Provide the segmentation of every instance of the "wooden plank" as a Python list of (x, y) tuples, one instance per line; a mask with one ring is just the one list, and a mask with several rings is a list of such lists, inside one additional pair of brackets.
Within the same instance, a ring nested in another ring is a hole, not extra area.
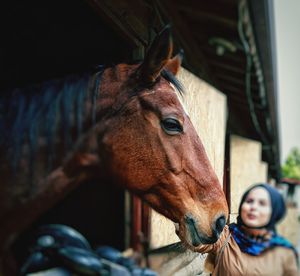
[(134, 195), (132, 195), (132, 205), (133, 203), (132, 210), (132, 233), (131, 244), (132, 248), (138, 251), (142, 250), (141, 242), (142, 224), (142, 203), (141, 199)]

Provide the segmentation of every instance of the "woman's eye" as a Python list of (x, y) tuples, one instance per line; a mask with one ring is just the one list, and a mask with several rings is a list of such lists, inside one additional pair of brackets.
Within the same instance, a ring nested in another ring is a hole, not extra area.
[(248, 199), (247, 198), (246, 203), (251, 204), (249, 203), (253, 203), (253, 199)]
[(166, 118), (161, 121), (161, 125), (163, 129), (167, 134), (171, 135), (175, 135), (181, 133), (182, 133), (183, 129), (182, 125), (180, 123), (177, 119), (171, 118)]
[(267, 202), (265, 201), (261, 201), (259, 202), (261, 206), (267, 206)]

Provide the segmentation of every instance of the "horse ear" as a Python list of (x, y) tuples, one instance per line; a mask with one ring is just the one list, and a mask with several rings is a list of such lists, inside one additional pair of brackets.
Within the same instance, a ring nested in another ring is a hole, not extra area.
[(172, 73), (172, 74), (176, 76), (181, 66), (183, 58), (183, 50), (181, 49), (179, 53), (167, 62), (167, 63), (164, 68), (165, 69)]
[(154, 83), (157, 78), (160, 74), (162, 70), (168, 62), (172, 54), (173, 44), (171, 34), (171, 30), (169, 25), (167, 25), (155, 38), (148, 51), (146, 55), (144, 60), (138, 69), (138, 75), (141, 81), (145, 83)]

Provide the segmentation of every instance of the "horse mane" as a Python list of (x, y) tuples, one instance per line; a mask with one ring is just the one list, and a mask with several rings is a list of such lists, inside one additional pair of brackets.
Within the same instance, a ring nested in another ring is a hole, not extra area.
[(175, 75), (174, 75), (169, 71), (165, 69), (163, 69), (161, 73), (162, 77), (166, 79), (169, 82), (174, 85), (174, 86), (182, 97), (184, 93), (185, 93), (184, 88), (181, 82), (177, 79)]
[(62, 131), (64, 139), (64, 150), (70, 149), (72, 143), (71, 128), (75, 128), (78, 136), (80, 135), (83, 125), (83, 119), (86, 114), (85, 105), (86, 100), (92, 102), (92, 120), (95, 121), (95, 114), (96, 110), (95, 103), (98, 96), (98, 90), (103, 70), (100, 70), (96, 75), (94, 83), (91, 80), (91, 74), (86, 73), (82, 75), (72, 75), (61, 79), (44, 82), (40, 84), (31, 85), (23, 89), (17, 88), (0, 100), (0, 130), (1, 134), (0, 141), (0, 147), (2, 147), (7, 151), (8, 157), (15, 169), (18, 165), (23, 145), (26, 141), (29, 147), (31, 163), (34, 163), (34, 155), (38, 146), (38, 137), (45, 137), (49, 154), (49, 161), (52, 157), (55, 135), (58, 131)]

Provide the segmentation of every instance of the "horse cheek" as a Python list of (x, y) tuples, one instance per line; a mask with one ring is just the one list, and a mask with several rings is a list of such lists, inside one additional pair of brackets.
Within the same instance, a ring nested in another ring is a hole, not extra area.
[(152, 181), (144, 161), (146, 153), (145, 149), (137, 146), (138, 140), (139, 138), (132, 136), (132, 130), (131, 126), (127, 124), (128, 128), (108, 133), (106, 134), (102, 141), (105, 151), (105, 161), (107, 170), (107, 174), (112, 176), (114, 181), (119, 185), (124, 186), (132, 192), (139, 195), (149, 188), (148, 183)]

